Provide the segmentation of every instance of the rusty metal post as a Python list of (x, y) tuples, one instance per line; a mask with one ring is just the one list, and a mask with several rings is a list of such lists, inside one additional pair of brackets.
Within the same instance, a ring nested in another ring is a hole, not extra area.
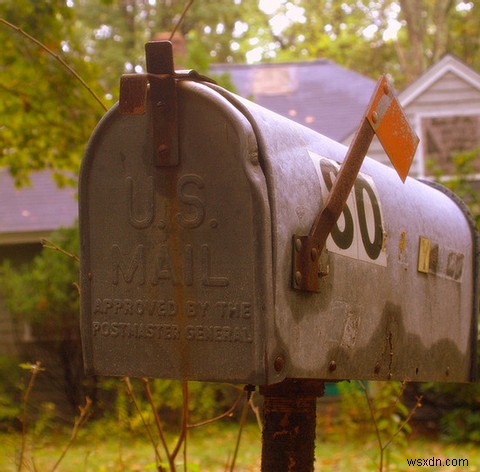
[(315, 435), (316, 417), (316, 399), (324, 394), (324, 382), (319, 380), (303, 379), (287, 379), (281, 383), (268, 386), (262, 386), (259, 391), (264, 397), (264, 424), (262, 442), (262, 472), (313, 472), (314, 468)]

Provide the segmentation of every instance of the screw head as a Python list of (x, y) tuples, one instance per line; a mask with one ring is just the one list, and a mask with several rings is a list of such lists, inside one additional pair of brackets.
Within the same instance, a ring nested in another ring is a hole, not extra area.
[(311, 253), (311, 257), (312, 261), (316, 261), (318, 257), (318, 249), (316, 248), (312, 248)]
[(302, 248), (302, 242), (300, 238), (297, 238), (295, 241), (295, 248), (297, 252), (300, 252)]
[(378, 121), (378, 115), (377, 111), (374, 111), (372, 114), (372, 121), (375, 123), (379, 122)]
[(300, 285), (302, 281), (302, 275), (300, 271), (296, 271), (295, 276), (295, 283), (298, 285)]
[(383, 90), (385, 95), (388, 95), (390, 90), (389, 89), (389, 88), (388, 84), (384, 84)]
[(335, 371), (337, 367), (336, 362), (332, 360), (331, 362), (330, 360), (329, 366), (328, 368), (330, 372), (331, 372)]

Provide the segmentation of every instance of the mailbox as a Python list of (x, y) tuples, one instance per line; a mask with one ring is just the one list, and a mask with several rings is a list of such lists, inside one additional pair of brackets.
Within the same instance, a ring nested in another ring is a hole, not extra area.
[(106, 114), (93, 133), (82, 164), (79, 193), (81, 242), (81, 326), (86, 370), (89, 374), (168, 378), (270, 385), (287, 378), (440, 381), (473, 381), (476, 372), (478, 235), (465, 205), (448, 190), (433, 183), (407, 178), (404, 185), (390, 168), (366, 158), (355, 181), (355, 185), (318, 261), (318, 292), (298, 290), (293, 261), (300, 244), (294, 236), (307, 233), (327, 197), (347, 148), (191, 74), (176, 74), (153, 53), (146, 76), (126, 77), (122, 87), (123, 100)]

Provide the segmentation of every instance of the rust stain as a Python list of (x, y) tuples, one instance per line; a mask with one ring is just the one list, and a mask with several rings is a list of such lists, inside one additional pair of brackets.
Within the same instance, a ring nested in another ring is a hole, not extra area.
[(399, 248), (399, 259), (400, 257), (400, 253), (402, 253), (405, 251), (406, 247), (406, 232), (404, 231), (403, 230), (400, 237)]

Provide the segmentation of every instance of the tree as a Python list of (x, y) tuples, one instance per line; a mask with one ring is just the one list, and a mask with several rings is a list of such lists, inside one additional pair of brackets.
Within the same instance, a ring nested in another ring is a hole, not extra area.
[[(56, 363), (61, 366), (63, 379), (52, 379), (65, 387), (64, 393), (73, 410), (83, 403), (86, 391), (83, 369), (79, 324), (79, 297), (77, 284), (78, 278), (78, 262), (74, 256), (79, 251), (78, 228), (63, 229), (52, 235), (52, 240), (62, 247), (62, 250), (46, 248), (29, 264), (22, 269), (14, 268), (7, 262), (0, 269), (0, 286), (6, 297), (9, 311), (20, 321), (26, 321), (31, 327), (34, 338), (44, 343), (52, 353)], [(50, 366), (46, 365), (47, 370), (46, 375), (54, 375)]]
[[(284, 18), (283, 25), (274, 35), (276, 40), (273, 54), (266, 49), (262, 58), (296, 60), (300, 57), (306, 60), (322, 57), (333, 61), (376, 79), (383, 72), (389, 72), (394, 78), (398, 88), (407, 85), (448, 52), (454, 54), (472, 66), (480, 68), (478, 31), (480, 27), (479, 3), (460, 0), (441, 0), (434, 2), (427, 0), (365, 0), (345, 2), (333, 2), (326, 0), (293, 0), (280, 2), (280, 7), (271, 13), (270, 25), (275, 24), (274, 18)], [(291, 13), (296, 8), (296, 16)]]
[[(73, 76), (53, 57), (25, 36), (1, 23), (0, 28), (0, 40), (2, 44), (2, 53), (0, 61), (0, 134), (1, 138), (0, 167), (7, 167), (18, 185), (27, 183), (29, 171), (47, 168), (52, 170), (60, 184), (73, 177), (78, 168), (81, 156), (89, 135), (103, 111)], [(13, 2), (2, 2), (0, 18), (21, 28), (75, 68), (82, 77), (102, 95), (96, 84), (96, 67), (84, 61), (82, 48), (71, 33), (75, 13), (61, 1), (39, 2), (21, 0)]]

